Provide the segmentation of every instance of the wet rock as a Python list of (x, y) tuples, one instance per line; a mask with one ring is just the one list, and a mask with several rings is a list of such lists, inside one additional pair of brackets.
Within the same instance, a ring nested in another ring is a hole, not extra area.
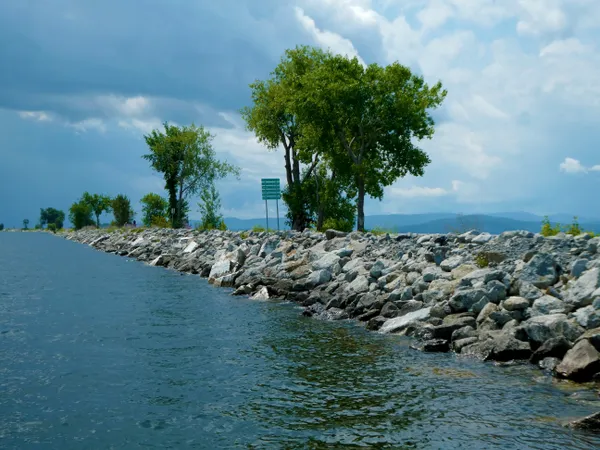
[(600, 412), (588, 416), (571, 422), (570, 422), (569, 426), (572, 428), (584, 431), (600, 432)]
[(262, 301), (267, 300), (270, 298), (269, 291), (267, 287), (262, 287), (260, 290), (253, 295), (251, 297), (252, 300), (260, 300)]
[(549, 339), (542, 344), (532, 355), (530, 359), (531, 363), (536, 363), (542, 360), (542, 359), (550, 357), (562, 359), (567, 352), (573, 347), (573, 344), (565, 338), (561, 336)]
[(403, 302), (399, 302), (398, 305), (399, 310), (398, 311), (397, 316), (403, 316), (409, 313), (419, 310), (423, 308), (423, 302), (415, 300), (410, 300)]
[(451, 346), (453, 351), (457, 353), (461, 353), (464, 348), (477, 343), (479, 338), (475, 337), (467, 337), (465, 338), (464, 338), (453, 341)]
[(560, 377), (580, 381), (586, 381), (591, 380), (594, 375), (600, 371), (600, 354), (588, 340), (581, 340), (574, 345), (565, 355), (561, 363), (556, 368), (556, 374)]
[(541, 369), (549, 372), (553, 372), (558, 365), (559, 365), (561, 361), (559, 358), (551, 357), (547, 357), (538, 362), (539, 369), (540, 368)]
[(380, 329), (384, 323), (389, 319), (386, 318), (381, 316), (377, 316), (369, 320), (366, 326), (366, 329), (369, 330), (375, 331)]
[(452, 332), (451, 339), (452, 342), (463, 339), (472, 337), (476, 337), (478, 336), (477, 332), (474, 327), (470, 326), (471, 325), (466, 325), (466, 326), (459, 328)]
[(447, 340), (441, 339), (431, 339), (422, 342), (414, 343), (411, 347), (424, 352), (448, 352), (450, 349), (450, 344)]

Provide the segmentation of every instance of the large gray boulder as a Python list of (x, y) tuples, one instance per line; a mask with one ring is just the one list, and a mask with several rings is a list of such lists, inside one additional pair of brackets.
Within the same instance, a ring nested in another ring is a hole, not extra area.
[(325, 253), (317, 260), (312, 263), (312, 270), (326, 270), (335, 275), (340, 273), (341, 269), (340, 264), (340, 257), (333, 253)]
[(556, 262), (551, 255), (541, 253), (537, 253), (524, 266), (520, 274), (519, 279), (523, 282), (529, 283), (538, 288), (543, 289), (547, 288), (555, 284), (558, 280), (559, 274)]
[(566, 314), (551, 314), (549, 315), (533, 317), (522, 324), (523, 329), (527, 335), (529, 340), (535, 344), (540, 345), (550, 338), (564, 337), (568, 340), (574, 342), (584, 331), (582, 328), (568, 320)]
[(586, 271), (576, 280), (569, 282), (565, 288), (564, 293), (564, 301), (576, 309), (585, 306), (591, 305), (596, 298), (600, 298), (600, 268), (593, 268)]
[(562, 336), (558, 337), (549, 339), (542, 344), (533, 354), (530, 359), (531, 363), (536, 363), (546, 358), (552, 357), (555, 358), (563, 358), (566, 353), (573, 347), (572, 343)]
[(553, 314), (563, 314), (567, 313), (570, 309), (565, 302), (555, 297), (549, 295), (545, 295), (533, 301), (532, 307), (527, 310), (528, 315), (531, 317)]
[(346, 292), (353, 294), (358, 294), (366, 292), (369, 290), (369, 283), (367, 278), (363, 275), (358, 275), (353, 281), (346, 286)]
[(600, 371), (600, 354), (590, 342), (584, 339), (575, 344), (575, 346), (566, 353), (562, 362), (556, 368), (556, 374), (560, 377), (580, 381), (586, 381), (591, 380), (594, 375)]
[(379, 331), (383, 333), (395, 333), (400, 332), (406, 328), (410, 325), (423, 321), (429, 318), (431, 309), (432, 308), (428, 307), (407, 314), (403, 316), (390, 319), (383, 323)]
[(477, 303), (486, 298), (486, 291), (482, 289), (465, 289), (456, 292), (449, 301), (449, 305), (454, 312), (464, 312), (468, 311)]
[(322, 270), (317, 270), (310, 273), (306, 280), (307, 287), (312, 288), (321, 285), (330, 281), (332, 277), (332, 275), (330, 271), (326, 269), (320, 269)]
[(573, 315), (577, 322), (583, 327), (587, 329), (591, 329), (595, 328), (600, 327), (600, 311), (593, 306), (594, 305), (590, 305), (579, 309), (573, 313)]

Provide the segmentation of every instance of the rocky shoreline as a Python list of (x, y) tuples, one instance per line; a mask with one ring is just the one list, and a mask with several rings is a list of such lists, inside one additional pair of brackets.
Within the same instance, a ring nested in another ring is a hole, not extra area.
[(527, 360), (555, 376), (580, 382), (600, 380), (600, 239), (584, 235), (575, 237), (562, 234), (548, 238), (525, 231), (506, 232), (497, 236), (473, 231), (460, 235), (419, 235), (415, 234), (381, 235), (336, 232), (289, 232), (269, 233), (156, 229), (121, 230), (114, 232), (92, 229), (62, 233), (66, 239), (90, 245), (99, 250), (133, 258), (150, 264), (206, 277), (213, 285), (234, 288), (234, 295), (246, 295), (257, 300), (282, 299), (295, 302), (305, 307), (303, 314), (326, 320), (356, 319), (370, 330), (386, 333), (401, 333), (415, 338), (414, 348), (431, 352), (453, 352), (486, 360), (502, 361)]

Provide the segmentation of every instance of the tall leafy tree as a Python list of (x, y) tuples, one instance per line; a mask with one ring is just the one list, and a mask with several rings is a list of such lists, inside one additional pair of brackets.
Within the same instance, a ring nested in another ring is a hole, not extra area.
[(4, 224), (2, 223), (0, 223), (0, 231), (3, 231), (4, 229)]
[(89, 204), (82, 199), (72, 204), (69, 210), (69, 219), (75, 229), (78, 230), (86, 226), (94, 225), (94, 221), (92, 217), (93, 211)]
[(169, 205), (168, 201), (159, 195), (154, 193), (148, 193), (141, 199), (142, 209), (142, 221), (145, 226), (150, 227), (157, 220), (162, 221), (163, 218), (166, 223), (167, 213)]
[(26, 230), (28, 229), (29, 221), (29, 219), (24, 219), (23, 222), (23, 229)]
[[(264, 81), (258, 80), (250, 84), (253, 106), (244, 108), (240, 111), (249, 131), (254, 132), (260, 142), (270, 150), (275, 150), (283, 146), (283, 155), (287, 184), (283, 198), (288, 207), (288, 219), (293, 230), (301, 231), (311, 224), (310, 213), (307, 208), (309, 201), (306, 196), (308, 191), (303, 185), (311, 175), (319, 160), (321, 152), (318, 143), (313, 140), (314, 135), (297, 116), (297, 93), (304, 88), (303, 77), (321, 65), (327, 56), (321, 49), (304, 46), (300, 46), (294, 49), (287, 50), (279, 64), (271, 74), (271, 78)], [(304, 165), (308, 170), (303, 170)]]
[(447, 94), (440, 82), (430, 87), (424, 81), (422, 77), (412, 74), (409, 68), (396, 63), (384, 67), (374, 64), (365, 67), (355, 58), (351, 59), (338, 55), (328, 54), (323, 63), (302, 77), (302, 89), (296, 92), (295, 109), (299, 120), (313, 131), (322, 144), (330, 141), (329, 154), (332, 168), (341, 175), (351, 177), (357, 192), (357, 229), (364, 232), (364, 201), (367, 194), (376, 199), (383, 198), (383, 189), (407, 174), (421, 176), (430, 160), (427, 154), (415, 145), (414, 141), (432, 137), (434, 132), (434, 122), (428, 111), (439, 107)]
[(129, 223), (133, 220), (134, 216), (134, 212), (131, 206), (131, 203), (128, 197), (122, 194), (120, 194), (111, 200), (111, 208), (113, 212), (115, 223), (117, 226), (121, 227)]
[(58, 210), (49, 206), (48, 208), (40, 210), (40, 218), (39, 223), (42, 227), (46, 225), (54, 224), (57, 229), (61, 229), (64, 223), (65, 215), (64, 211)]
[(98, 194), (90, 194), (89, 192), (85, 192), (83, 195), (81, 200), (88, 205), (91, 209), (96, 218), (96, 226), (100, 229), (100, 217), (102, 213), (111, 211), (111, 199), (109, 196)]
[(187, 213), (186, 207), (188, 198), (197, 194), (217, 180), (231, 174), (239, 175), (239, 169), (231, 164), (218, 160), (212, 145), (213, 136), (201, 126), (194, 125), (178, 127), (164, 123), (164, 131), (154, 130), (144, 137), (151, 153), (142, 156), (151, 163), (153, 170), (163, 174), (165, 181), (165, 187), (169, 194), (169, 211), (173, 227), (178, 228), (182, 227)]

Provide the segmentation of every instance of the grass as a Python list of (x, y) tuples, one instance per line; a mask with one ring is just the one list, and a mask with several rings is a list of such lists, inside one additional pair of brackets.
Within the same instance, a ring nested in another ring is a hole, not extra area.
[(378, 227), (376, 227), (370, 230), (366, 230), (366, 232), (370, 232), (372, 234), (376, 236), (379, 236), (387, 234), (394, 234), (395, 232), (394, 230), (386, 228)]

